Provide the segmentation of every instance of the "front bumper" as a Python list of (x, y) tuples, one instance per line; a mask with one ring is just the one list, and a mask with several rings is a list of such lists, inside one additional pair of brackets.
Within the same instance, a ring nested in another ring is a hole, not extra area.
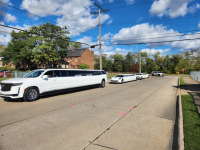
[(2, 91), (0, 88), (0, 97), (5, 98), (9, 98), (16, 99), (24, 97), (23, 96), (22, 97), (20, 93), (21, 89), (19, 86), (12, 86), (10, 90), (11, 91)]
[(110, 83), (121, 83), (121, 80), (110, 80)]

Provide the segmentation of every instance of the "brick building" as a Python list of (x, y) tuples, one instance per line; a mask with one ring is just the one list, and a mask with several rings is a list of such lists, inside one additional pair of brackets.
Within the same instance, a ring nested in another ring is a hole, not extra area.
[(90, 51), (88, 47), (87, 49), (73, 49), (68, 51), (68, 52), (64, 58), (64, 62), (62, 64), (61, 68), (73, 69), (77, 69), (79, 65), (84, 63), (85, 64), (89, 65), (90, 69), (94, 69), (94, 51)]

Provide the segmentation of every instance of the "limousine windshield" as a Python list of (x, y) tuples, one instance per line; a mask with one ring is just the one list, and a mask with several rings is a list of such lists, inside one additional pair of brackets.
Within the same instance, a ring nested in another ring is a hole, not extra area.
[(118, 75), (115, 77), (124, 77), (124, 75)]
[(44, 71), (42, 70), (38, 70), (40, 71), (32, 71), (28, 73), (26, 75), (25, 74), (23, 78), (35, 78), (41, 75)]

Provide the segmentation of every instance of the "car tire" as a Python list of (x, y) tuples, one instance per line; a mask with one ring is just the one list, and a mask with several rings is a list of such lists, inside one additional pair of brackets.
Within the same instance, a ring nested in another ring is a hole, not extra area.
[(138, 79), (134, 80), (137, 81), (137, 80)]
[(121, 81), (121, 84), (123, 84), (123, 78)]
[(101, 82), (100, 87), (103, 88), (105, 87), (105, 82), (104, 78)]
[(160, 74), (157, 75), (160, 76)]
[(151, 75), (154, 76), (154, 74)]
[(31, 87), (26, 89), (23, 97), (24, 101), (28, 101), (29, 102), (37, 100), (39, 97), (39, 92), (38, 88), (34, 87)]

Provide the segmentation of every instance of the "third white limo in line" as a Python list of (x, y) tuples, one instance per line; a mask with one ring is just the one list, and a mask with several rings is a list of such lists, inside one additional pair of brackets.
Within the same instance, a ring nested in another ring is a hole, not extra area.
[(22, 78), (15, 78), (2, 81), (1, 84), (0, 96), (6, 98), (4, 97), (8, 97), (14, 99), (18, 98), (22, 98), (27, 101), (33, 101), (37, 99), (42, 93), (59, 90), (73, 88), (86, 86), (91, 85), (95, 85), (97, 84), (101, 86), (101, 87), (105, 87), (105, 83), (107, 82), (107, 76), (104, 70), (89, 70), (67, 69), (39, 69), (30, 72), (27, 74)]

